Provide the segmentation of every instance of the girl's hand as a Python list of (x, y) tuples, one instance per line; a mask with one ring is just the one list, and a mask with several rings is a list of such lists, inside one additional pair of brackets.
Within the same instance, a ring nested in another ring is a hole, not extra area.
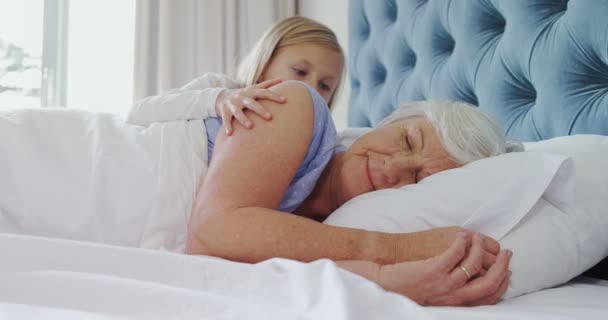
[(497, 255), (496, 262), (484, 273), (483, 268), (484, 245), (478, 233), (473, 236), (471, 246), (467, 253), (467, 237), (465, 233), (460, 233), (450, 247), (440, 255), (425, 260), (404, 262), (388, 265), (379, 266), (373, 280), (386, 290), (402, 294), (422, 305), (434, 305), (467, 306), (489, 304), (495, 304), (508, 288), (510, 272), (508, 270), (510, 251), (504, 250)]
[(272, 115), (263, 106), (255, 101), (265, 99), (279, 103), (283, 103), (287, 100), (275, 92), (267, 89), (281, 82), (283, 80), (277, 79), (265, 81), (245, 88), (237, 89), (228, 89), (221, 92), (216, 101), (216, 113), (221, 116), (227, 135), (231, 135), (233, 131), (232, 120), (233, 116), (246, 128), (250, 129), (254, 126), (242, 110), (246, 108), (254, 112), (266, 120), (272, 120)]

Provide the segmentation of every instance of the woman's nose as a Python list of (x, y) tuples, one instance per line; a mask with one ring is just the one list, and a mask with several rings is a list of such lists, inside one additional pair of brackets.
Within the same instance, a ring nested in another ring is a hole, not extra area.
[(385, 173), (386, 179), (391, 186), (396, 187), (407, 184), (415, 183), (414, 175), (416, 168), (414, 161), (404, 156), (393, 156), (388, 159)]

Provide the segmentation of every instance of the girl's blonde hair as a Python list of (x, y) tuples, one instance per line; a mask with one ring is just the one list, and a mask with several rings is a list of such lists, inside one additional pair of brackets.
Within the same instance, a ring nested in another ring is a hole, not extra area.
[[(239, 64), (236, 77), (241, 84), (248, 86), (258, 83), (260, 77), (266, 69), (269, 63), (278, 49), (292, 45), (307, 44), (314, 44), (323, 46), (338, 51), (345, 62), (343, 49), (339, 44), (336, 36), (333, 31), (326, 26), (318, 22), (311, 19), (299, 16), (293, 16), (280, 21), (267, 30), (257, 42), (251, 51)], [(334, 92), (328, 103), (330, 107), (341, 88), (344, 75), (344, 68)]]

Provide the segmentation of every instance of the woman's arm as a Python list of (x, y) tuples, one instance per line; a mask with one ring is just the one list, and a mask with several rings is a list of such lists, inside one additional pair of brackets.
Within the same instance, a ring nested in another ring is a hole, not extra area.
[(273, 113), (274, 121), (266, 122), (259, 118), (251, 117), (255, 123), (255, 130), (245, 130), (237, 126), (233, 137), (218, 136), (209, 170), (198, 195), (189, 225), (187, 252), (193, 254), (207, 254), (244, 262), (256, 262), (275, 257), (282, 257), (305, 261), (326, 258), (337, 260), (369, 260), (384, 263), (395, 262), (396, 238), (389, 234), (329, 226), (298, 216), (269, 209), (278, 207), (284, 193), (306, 153), (313, 131), (313, 108), (310, 94), (304, 86), (296, 83), (284, 83), (271, 88), (286, 98), (287, 103), (279, 105), (270, 101), (261, 101), (265, 108)]
[(498, 254), (497, 261), (486, 272), (482, 272), (482, 264), (484, 252), (484, 245), (479, 235), (473, 235), (471, 248), (467, 250), (466, 242), (467, 238), (466, 233), (460, 233), (456, 239), (448, 249), (438, 256), (424, 260), (386, 265), (380, 265), (367, 261), (337, 261), (335, 265), (364, 277), (376, 283), (386, 290), (395, 292), (406, 296), (422, 305), (465, 305), (470, 306), (496, 303), (507, 289), (510, 275), (508, 269), (511, 251), (505, 250)]

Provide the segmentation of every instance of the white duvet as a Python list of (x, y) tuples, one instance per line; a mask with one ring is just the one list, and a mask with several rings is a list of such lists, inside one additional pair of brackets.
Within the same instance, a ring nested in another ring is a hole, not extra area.
[(386, 292), (373, 283), (339, 268), (330, 260), (319, 260), (310, 264), (284, 259), (274, 259), (253, 265), (204, 256), (191, 256), (160, 251), (37, 237), (0, 234), (0, 306), (0, 319), (42, 318), (47, 319), (84, 319), (92, 315), (94, 319), (109, 317), (125, 317), (131, 319), (330, 319), (334, 320), (371, 319), (380, 314), (385, 319), (431, 319), (423, 309), (410, 300), (396, 294)]
[(182, 251), (185, 247), (186, 228), (198, 184), (207, 169), (207, 136), (202, 120), (163, 122), (144, 127), (127, 124), (118, 116), (70, 109), (20, 109), (0, 112), (0, 232), (65, 238), (136, 247)]
[(205, 256), (191, 256), (160, 251), (28, 236), (0, 234), (0, 319), (268, 319), (320, 319), (343, 320), (394, 319), (449, 319), (453, 320), (496, 319), (538, 320), (543, 319), (605, 319), (608, 312), (604, 297), (608, 296), (608, 281), (578, 280), (559, 288), (550, 289), (502, 302), (498, 305), (473, 308), (423, 308), (404, 297), (383, 290), (373, 283), (339, 268), (328, 259), (305, 263), (282, 259), (272, 259), (255, 265), (233, 262)]

